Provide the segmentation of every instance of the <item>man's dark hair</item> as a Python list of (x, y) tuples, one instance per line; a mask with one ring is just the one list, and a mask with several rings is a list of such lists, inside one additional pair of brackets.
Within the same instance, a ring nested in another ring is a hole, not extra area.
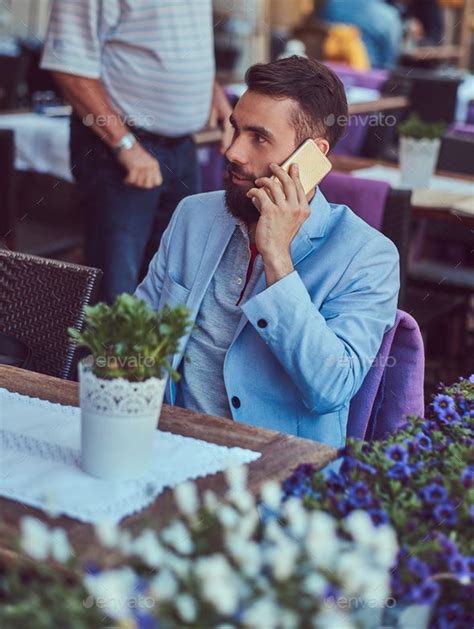
[(289, 98), (296, 103), (293, 122), (296, 132), (298, 145), (310, 137), (321, 136), (328, 140), (332, 149), (342, 135), (348, 118), (348, 105), (343, 84), (334, 72), (318, 61), (299, 56), (293, 56), (270, 63), (253, 65), (247, 71), (245, 80), (249, 90), (278, 99)]

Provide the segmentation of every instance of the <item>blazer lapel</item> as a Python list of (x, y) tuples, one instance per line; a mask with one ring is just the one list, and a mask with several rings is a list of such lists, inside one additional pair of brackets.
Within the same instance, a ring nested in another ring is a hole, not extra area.
[[(310, 206), (312, 210), (311, 214), (294, 239), (291, 246), (291, 256), (293, 264), (295, 267), (314, 250), (315, 246), (311, 240), (323, 237), (324, 235), (330, 211), (330, 207), (326, 200), (318, 188), (315, 196), (311, 202)], [(263, 271), (248, 297), (248, 299), (262, 292), (266, 287), (265, 273)], [(240, 334), (248, 321), (244, 314), (242, 316), (233, 339), (233, 343)]]

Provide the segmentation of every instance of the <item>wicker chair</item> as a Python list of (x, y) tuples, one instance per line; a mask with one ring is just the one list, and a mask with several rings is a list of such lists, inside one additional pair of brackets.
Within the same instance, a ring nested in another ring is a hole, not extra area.
[(75, 350), (68, 338), (67, 327), (81, 329), (83, 322), (83, 307), (91, 303), (95, 299), (102, 272), (97, 269), (33, 256), (0, 249), (0, 330), (12, 335), (21, 340), (31, 348), (35, 367), (38, 372), (66, 379), (71, 378), (75, 359)]

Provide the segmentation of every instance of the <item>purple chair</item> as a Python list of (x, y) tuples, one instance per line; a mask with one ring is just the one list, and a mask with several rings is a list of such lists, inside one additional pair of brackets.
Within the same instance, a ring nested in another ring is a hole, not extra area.
[(365, 71), (357, 70), (345, 65), (331, 62), (324, 62), (328, 67), (334, 71), (345, 84), (374, 89), (381, 89), (384, 84), (389, 78), (389, 71), (381, 69), (373, 69)]
[(218, 145), (212, 145), (208, 147), (203, 147), (198, 150), (198, 155), (200, 171), (201, 185), (201, 192), (210, 192), (223, 189), (224, 185), (225, 159), (221, 153)]
[[(418, 324), (412, 316), (402, 310), (397, 310), (395, 324), (385, 335), (378, 353), (358, 392), (351, 402), (349, 413), (347, 436), (365, 439), (377, 439), (393, 432), (404, 422), (407, 415), (423, 414), (424, 408), (423, 382), (424, 378), (424, 350), (422, 337)], [(387, 182), (356, 178), (349, 174), (332, 171), (319, 186), (321, 190), (329, 202), (345, 204), (375, 229), (383, 231), (406, 212), (404, 222), (409, 221), (409, 208), (403, 206), (403, 197), (396, 197), (392, 208), (389, 199), (397, 191), (393, 191)], [(398, 238), (394, 229), (390, 235), (400, 249), (401, 281), (404, 287), (404, 275), (406, 246), (403, 242), (406, 226), (400, 230)], [(387, 208), (394, 214), (394, 219), (389, 218)]]
[(406, 417), (412, 415), (424, 415), (424, 395), (423, 391), (424, 371), (424, 349), (422, 337), (418, 324), (412, 316), (403, 311), (397, 310), (395, 324), (384, 336), (381, 347), (359, 390), (352, 400), (350, 406), (347, 432), (347, 436), (369, 440), (381, 439), (394, 432), (406, 421)]
[(344, 173), (333, 171), (326, 176), (319, 186), (322, 192), (329, 202), (334, 203), (347, 205), (359, 216), (374, 228), (380, 231), (382, 228), (386, 203), (390, 189), (390, 185), (386, 182), (360, 178)]

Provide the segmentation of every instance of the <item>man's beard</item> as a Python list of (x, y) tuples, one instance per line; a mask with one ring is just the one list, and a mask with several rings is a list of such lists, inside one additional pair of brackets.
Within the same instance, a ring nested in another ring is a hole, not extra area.
[(246, 195), (249, 189), (237, 186), (232, 182), (231, 178), (232, 172), (240, 176), (250, 179), (255, 180), (257, 177), (249, 176), (234, 164), (227, 165), (227, 177), (225, 181), (225, 201), (227, 209), (234, 217), (244, 222), (248, 225), (258, 222), (260, 215), (258, 210), (251, 200)]

